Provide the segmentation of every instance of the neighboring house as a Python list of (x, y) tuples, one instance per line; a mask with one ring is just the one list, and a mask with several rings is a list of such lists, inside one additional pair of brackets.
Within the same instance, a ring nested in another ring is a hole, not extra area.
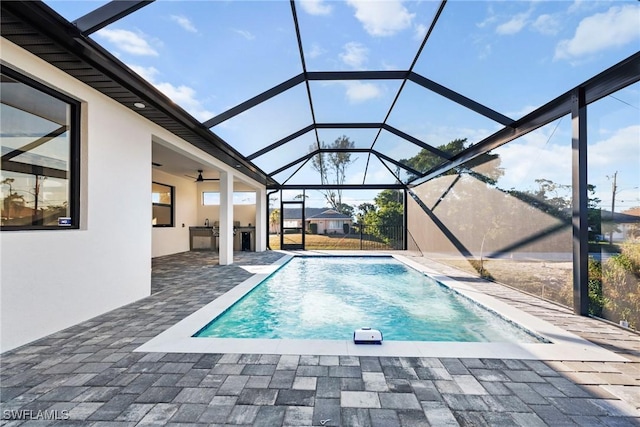
[[(611, 238), (613, 242), (623, 242), (635, 238), (640, 237), (640, 207), (635, 207), (621, 212), (615, 212), (613, 215), (613, 222), (616, 226), (612, 231), (611, 226), (611, 211), (603, 210), (601, 212), (602, 232), (602, 236), (607, 242)], [(610, 237), (612, 232), (612, 238)]]
[(345, 234), (344, 224), (348, 224), (350, 230), (353, 221), (351, 217), (342, 213), (336, 211), (332, 209), (329, 209), (316, 215), (310, 217), (306, 217), (305, 221), (307, 225), (306, 229), (310, 229), (310, 224), (317, 224), (317, 234)]
[[(635, 238), (640, 238), (640, 207), (635, 207), (624, 211), (620, 214), (624, 215), (618, 223), (621, 231), (617, 237), (615, 232), (614, 234), (614, 240), (618, 240), (624, 241)], [(614, 221), (616, 218), (614, 216)]]
[[(350, 227), (354, 221), (349, 216), (338, 212), (332, 209), (324, 208), (310, 208), (305, 208), (305, 221), (306, 225), (305, 229), (309, 230), (309, 226), (312, 222), (318, 224), (318, 234), (344, 234), (343, 224), (347, 223)], [(298, 208), (284, 209), (283, 224), (285, 228), (302, 228), (302, 209)], [(275, 223), (270, 223), (269, 227), (270, 233), (275, 234), (280, 232), (280, 222)]]

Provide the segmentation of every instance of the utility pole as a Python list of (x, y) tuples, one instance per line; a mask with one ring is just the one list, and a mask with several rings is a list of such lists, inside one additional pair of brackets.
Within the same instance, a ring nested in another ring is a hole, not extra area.
[(611, 216), (611, 226), (609, 240), (609, 244), (612, 245), (613, 243), (613, 237), (612, 239), (614, 228), (615, 230), (614, 218), (615, 200), (617, 189), (616, 181), (618, 172), (616, 171), (613, 176), (612, 187), (612, 195)]

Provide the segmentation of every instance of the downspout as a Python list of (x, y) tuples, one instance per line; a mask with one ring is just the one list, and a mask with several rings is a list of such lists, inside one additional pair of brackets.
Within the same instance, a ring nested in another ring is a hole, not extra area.
[(278, 192), (281, 190), (275, 190), (271, 192), (267, 192), (266, 197), (267, 201), (266, 206), (265, 208), (267, 212), (266, 216), (267, 220), (266, 235), (266, 243), (268, 251), (273, 249), (270, 246), (270, 214), (269, 210), (270, 206), (269, 199), (270, 195)]

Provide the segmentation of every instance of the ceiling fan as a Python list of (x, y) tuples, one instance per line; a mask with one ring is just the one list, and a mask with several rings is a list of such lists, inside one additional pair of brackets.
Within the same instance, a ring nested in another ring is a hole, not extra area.
[(195, 180), (195, 182), (214, 181), (219, 181), (219, 178), (203, 178), (202, 174), (203, 172), (204, 171), (200, 169), (196, 172), (198, 172), (198, 176), (196, 177), (185, 175), (186, 176)]

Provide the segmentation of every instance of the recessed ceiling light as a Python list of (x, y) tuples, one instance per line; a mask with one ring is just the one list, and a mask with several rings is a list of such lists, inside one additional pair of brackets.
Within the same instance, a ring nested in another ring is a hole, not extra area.
[(143, 109), (147, 106), (143, 103), (141, 102), (137, 102), (133, 104), (136, 108)]
[(240, 168), (243, 166), (240, 164), (236, 164), (235, 168), (236, 166), (236, 168)]

